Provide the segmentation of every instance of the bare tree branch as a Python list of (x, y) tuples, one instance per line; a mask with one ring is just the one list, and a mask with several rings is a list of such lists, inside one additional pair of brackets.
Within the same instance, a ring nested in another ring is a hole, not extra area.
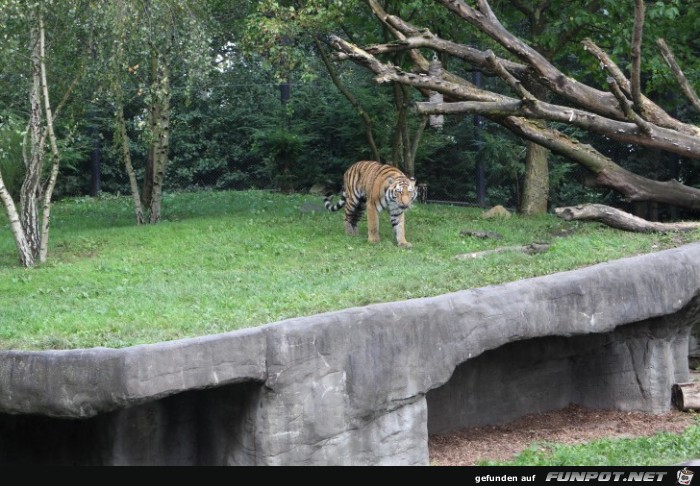
[[(491, 103), (498, 103), (502, 105), (470, 105), (468, 110), (473, 113), (502, 116), (511, 114), (565, 123), (608, 136), (619, 141), (663, 149), (681, 155), (694, 158), (700, 158), (700, 138), (681, 133), (660, 126), (644, 125), (649, 131), (648, 137), (645, 131), (640, 134), (639, 123), (644, 122), (641, 118), (630, 120), (632, 123), (606, 118), (584, 110), (560, 106), (538, 101), (525, 106), (511, 104), (519, 100), (479, 89), (471, 85), (458, 84), (450, 80), (432, 78), (426, 75), (405, 72), (394, 66), (384, 65), (372, 55), (334, 35), (331, 39), (331, 44), (349, 58), (373, 71), (378, 82), (397, 82), (421, 89), (439, 91), (448, 98)], [(425, 103), (417, 103), (418, 111), (423, 114), (440, 114), (439, 110), (428, 111)], [(456, 113), (454, 110), (441, 113)], [(613, 97), (617, 107), (617, 99)]]
[[(642, 95), (642, 107), (639, 113), (647, 120), (657, 125), (673, 129), (688, 134), (695, 136), (700, 136), (700, 128), (693, 125), (683, 123), (670, 116), (661, 108), (646, 97)], [(625, 76), (617, 65), (611, 60), (609, 56), (590, 39), (583, 40), (584, 49), (590, 52), (597, 58), (601, 65), (601, 68), (607, 70), (625, 94), (631, 96), (631, 83)]]
[[(379, 83), (389, 82), (414, 87), (424, 92), (433, 91), (441, 93), (449, 103), (417, 103), (416, 108), (419, 114), (432, 114), (462, 112), (478, 113), (503, 126), (515, 134), (581, 164), (594, 174), (596, 183), (614, 189), (631, 201), (653, 201), (700, 210), (700, 190), (674, 181), (663, 182), (648, 179), (625, 170), (594, 148), (534, 121), (539, 120), (556, 121), (624, 142), (659, 149), (693, 158), (700, 158), (700, 129), (675, 119), (640, 93), (640, 107), (637, 111), (631, 100), (631, 83), (613, 62), (589, 40), (585, 47), (593, 52), (613, 78), (608, 91), (600, 91), (566, 76), (536, 51), (506, 30), (494, 15), (487, 0), (475, 0), (476, 8), (461, 0), (435, 0), (483, 33), (488, 34), (517, 57), (522, 64), (513, 63), (509, 66), (493, 54), (444, 41), (425, 29), (418, 29), (399, 18), (386, 15), (376, 0), (366, 0), (377, 7), (372, 10), (384, 23), (392, 26), (398, 39), (397, 43), (372, 46), (370, 53), (336, 36), (331, 38), (331, 44), (339, 55), (371, 70)], [(520, 99), (479, 88), (448, 71), (433, 77), (428, 71), (429, 62), (420, 53), (419, 46), (450, 54), (459, 53), (480, 69), (497, 74), (517, 93)], [(538, 81), (551, 92), (571, 101), (575, 107), (548, 103), (537, 99), (521, 83)], [(374, 56), (394, 49), (408, 50), (414, 63), (413, 72), (407, 72)]]
[(697, 111), (700, 111), (700, 99), (676, 61), (672, 52), (664, 40), (660, 38), (656, 42), (661, 50), (662, 55), (668, 64), (673, 74), (680, 86), (682, 91), (688, 98)]
[(486, 58), (489, 65), (506, 83), (512, 89), (520, 96), (520, 98), (526, 101), (533, 101), (537, 99), (524, 87), (522, 83), (506, 70), (500, 63), (491, 49), (486, 52)]
[[(462, 0), (435, 0), (478, 29), (492, 38), (536, 71), (538, 75), (538, 80), (550, 90), (595, 113), (608, 117), (622, 119), (626, 116), (619, 110), (617, 101), (611, 93), (599, 90), (573, 80), (560, 71), (538, 52), (508, 31), (503, 26), (494, 15), (486, 0), (478, 0), (478, 11), (468, 5)], [(643, 108), (640, 113), (644, 118), (659, 125), (676, 129), (695, 135), (700, 135), (700, 128), (692, 125), (684, 124), (670, 116), (646, 97), (642, 97)], [(621, 83), (624, 90), (628, 89)]]
[(643, 34), (644, 19), (645, 11), (644, 0), (635, 0), (635, 19), (632, 37), (631, 54), (631, 94), (635, 109), (641, 113), (643, 105), (641, 91), (641, 46)]
[(628, 119), (636, 124), (645, 135), (650, 135), (652, 130), (651, 124), (643, 119), (634, 111), (633, 106), (622, 91), (614, 78), (608, 77), (607, 81), (612, 93), (614, 94), (618, 101), (621, 108)]
[(577, 103), (585, 102), (587, 109), (599, 114), (620, 119), (624, 118), (624, 114), (618, 109), (616, 101), (610, 93), (595, 89), (582, 83), (575, 82), (550, 63), (546, 58), (504, 28), (495, 16), (485, 0), (479, 2), (480, 12), (474, 9), (461, 0), (435, 0), (457, 15), (491, 37), (526, 64), (532, 67), (538, 73), (538, 80), (546, 86), (551, 91)]
[(561, 106), (540, 101), (525, 103), (513, 98), (506, 98), (499, 101), (468, 101), (437, 104), (426, 102), (416, 102), (416, 111), (421, 114), (451, 114), (462, 113), (498, 116), (516, 116), (562, 123), (606, 136), (621, 142), (661, 149), (691, 158), (700, 158), (700, 139), (665, 128), (649, 124), (640, 118), (639, 123), (645, 123), (649, 130), (648, 134), (644, 133), (636, 122), (612, 120), (583, 110)]
[(601, 69), (605, 70), (616, 82), (625, 93), (629, 95), (631, 94), (631, 83), (614, 61), (598, 46), (589, 38), (585, 38), (582, 42), (585, 50), (592, 53), (599, 63)]

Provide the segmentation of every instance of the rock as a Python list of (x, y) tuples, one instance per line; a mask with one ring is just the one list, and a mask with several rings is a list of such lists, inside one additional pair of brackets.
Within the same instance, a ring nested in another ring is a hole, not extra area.
[(510, 218), (511, 214), (506, 208), (498, 204), (482, 214), (482, 217), (488, 219), (501, 217), (499, 218)]
[(309, 190), (309, 194), (316, 195), (324, 196), (328, 191), (325, 184), (317, 183), (313, 184)]
[(671, 384), (688, 381), (688, 335), (700, 312), (700, 243), (607, 263), (572, 271), (426, 298), (351, 308), (218, 335), (124, 348), (53, 351), (0, 351), (0, 464), (221, 465), (428, 465), (428, 432), (446, 431), (465, 426), (504, 422), (525, 414), (561, 408), (569, 405), (660, 413), (671, 409)]

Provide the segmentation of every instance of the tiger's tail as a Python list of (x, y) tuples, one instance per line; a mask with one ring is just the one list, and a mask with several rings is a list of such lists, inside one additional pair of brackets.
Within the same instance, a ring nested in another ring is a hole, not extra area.
[(324, 204), (325, 208), (329, 211), (337, 211), (343, 207), (344, 207), (346, 203), (346, 199), (345, 192), (343, 192), (340, 197), (340, 199), (337, 203), (333, 204), (332, 199), (333, 193), (327, 193), (324, 199)]

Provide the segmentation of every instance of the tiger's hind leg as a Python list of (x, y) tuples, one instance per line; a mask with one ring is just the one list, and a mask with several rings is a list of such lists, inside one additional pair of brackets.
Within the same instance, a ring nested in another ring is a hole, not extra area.
[(345, 208), (345, 231), (347, 235), (356, 236), (358, 235), (357, 225), (365, 210), (366, 204), (366, 200), (362, 198), (357, 200), (347, 201)]

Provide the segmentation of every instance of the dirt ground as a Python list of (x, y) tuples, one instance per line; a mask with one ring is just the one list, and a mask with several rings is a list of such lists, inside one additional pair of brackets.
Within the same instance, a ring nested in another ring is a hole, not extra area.
[[(538, 414), (526, 415), (508, 424), (483, 426), (470, 428), (443, 435), (434, 435), (429, 437), (429, 452), (431, 464), (445, 466), (469, 466), (483, 460), (509, 460), (528, 447), (531, 443), (544, 441), (571, 444), (587, 442), (600, 438), (628, 438), (646, 436), (664, 431), (679, 433), (694, 423), (695, 414), (679, 411), (673, 408), (670, 412), (658, 415), (638, 412), (595, 410), (573, 405), (561, 410)], [(700, 362), (694, 363), (690, 372), (690, 381), (700, 383)]]

